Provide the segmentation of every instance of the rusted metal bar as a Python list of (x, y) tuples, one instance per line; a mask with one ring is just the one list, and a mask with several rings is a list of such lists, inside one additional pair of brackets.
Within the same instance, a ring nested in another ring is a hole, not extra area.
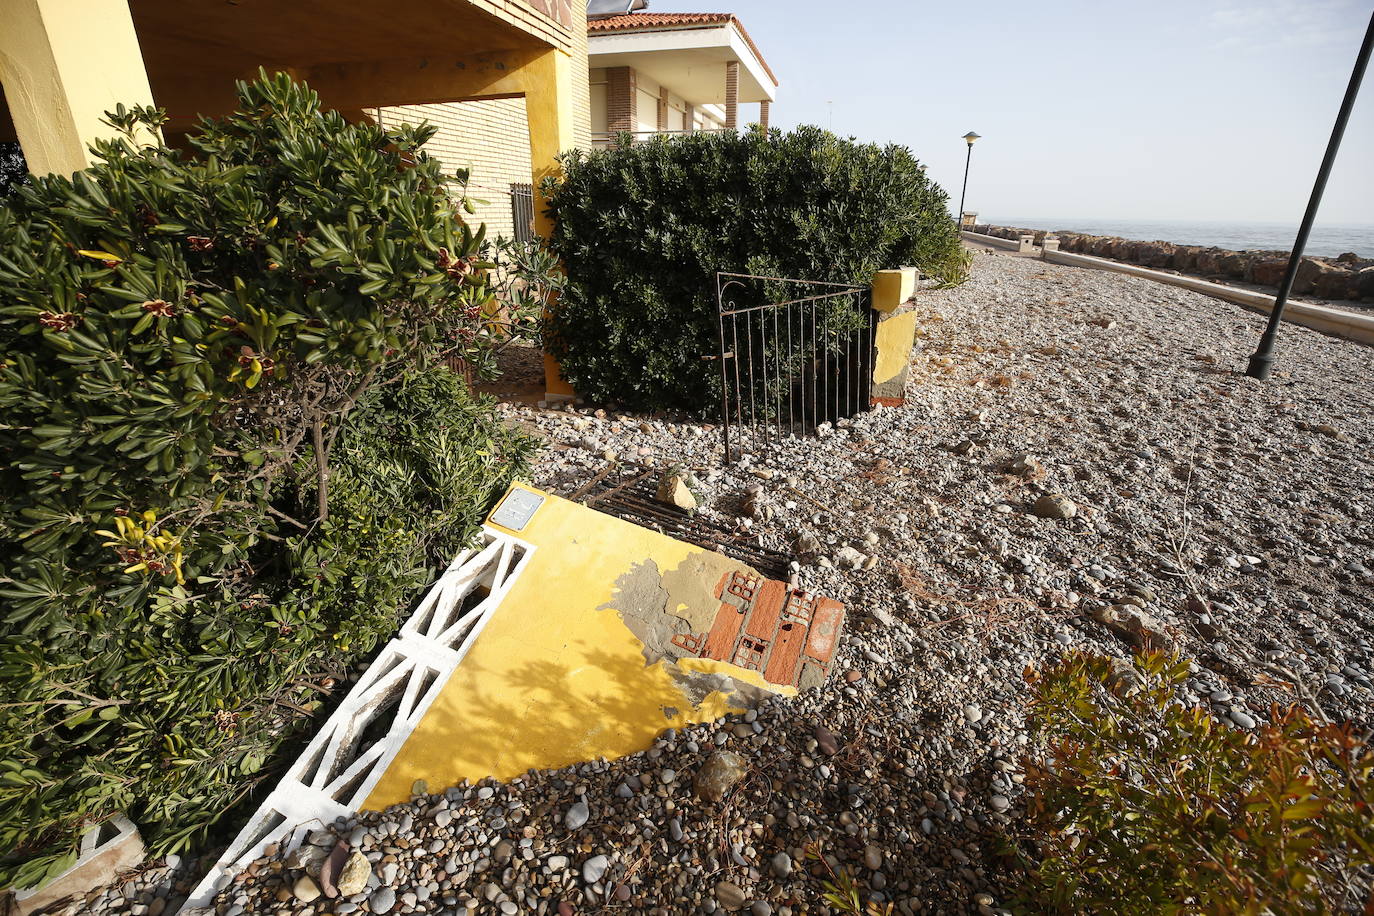
[(618, 466), (617, 462), (612, 461), (607, 463), (605, 467), (570, 495), (567, 498), (571, 501), (578, 501), (589, 492), (603, 480)]
[(615, 494), (637, 483), (653, 473), (654, 468), (646, 468), (642, 472), (628, 480), (610, 489), (592, 496), (587, 499), (584, 504), (590, 506)]
[[(871, 400), (872, 345), (875, 333), (873, 315), (866, 313), (867, 289), (854, 285), (722, 272), (717, 273), (718, 341), (720, 347), (722, 432), (728, 461), (736, 458), (747, 429), (755, 448), (766, 447), (785, 434), (812, 434), (819, 425), (867, 410)], [(825, 292), (756, 305), (738, 305), (740, 296), (761, 295), (763, 291), (749, 286), (772, 282), (826, 288)], [(855, 307), (866, 320), (852, 321)], [(738, 327), (741, 317), (745, 323), (743, 342)], [(726, 358), (733, 360), (733, 372), (725, 364)]]
[(781, 307), (834, 298), (851, 296), (853, 292), (842, 292), (830, 293), (811, 297), (807, 297), (732, 310), (728, 310), (723, 314), (742, 314), (765, 311)]

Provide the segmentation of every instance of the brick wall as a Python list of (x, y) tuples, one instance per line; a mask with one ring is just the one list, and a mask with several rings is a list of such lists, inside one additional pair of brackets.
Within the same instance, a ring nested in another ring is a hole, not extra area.
[(524, 98), (518, 98), (383, 108), (379, 114), (383, 126), (426, 121), (439, 129), (425, 150), (441, 161), (447, 173), (466, 166), (471, 169), (469, 195), (479, 201), (473, 221), (486, 223), (488, 237), (512, 237), (514, 229), (509, 187), (513, 183), (530, 183), (532, 169)]
[(727, 61), (725, 74), (726, 82), (726, 97), (725, 108), (726, 112), (725, 127), (735, 129), (738, 125), (738, 104), (739, 66), (738, 61)]
[[(518, 98), (393, 107), (372, 112), (382, 125), (427, 121), (439, 129), (425, 149), (442, 162), (447, 172), (464, 167), (471, 169), (469, 195), (480, 202), (473, 220), (486, 223), (488, 237), (513, 237), (514, 225), (509, 189), (511, 184), (530, 184), (532, 171), (525, 100)], [(572, 87), (573, 129), (574, 145), (583, 149), (591, 148), (591, 90), (588, 78), (585, 2), (577, 0), (570, 5), (574, 81)], [(568, 0), (552, 0), (561, 8), (568, 7)]]
[(576, 122), (574, 126), (575, 144), (579, 149), (591, 149), (591, 97), (590, 81), (586, 77), (589, 71), (588, 56), (588, 40), (586, 20), (586, 3), (581, 0), (577, 0), (571, 4), (573, 20), (571, 26), (574, 36), (572, 52), (572, 66), (574, 77), (574, 88), (573, 99)]
[(618, 67), (605, 69), (607, 87), (606, 92), (607, 132), (613, 134), (622, 131), (633, 131), (638, 129), (637, 99), (638, 95), (634, 70), (628, 67)]

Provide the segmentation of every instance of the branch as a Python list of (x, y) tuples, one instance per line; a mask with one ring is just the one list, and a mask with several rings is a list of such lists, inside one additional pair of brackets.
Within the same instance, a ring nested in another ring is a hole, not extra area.
[(328, 517), (328, 466), (323, 437), (322, 420), (317, 413), (312, 421), (312, 433), (317, 466), (318, 484), (318, 522), (325, 522)]
[(303, 530), (309, 531), (310, 527), (275, 508), (269, 505), (266, 511), (270, 514)]

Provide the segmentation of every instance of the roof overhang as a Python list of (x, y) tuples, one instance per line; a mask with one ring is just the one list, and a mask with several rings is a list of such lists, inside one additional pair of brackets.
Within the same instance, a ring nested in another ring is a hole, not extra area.
[(735, 61), (740, 63), (738, 102), (773, 101), (776, 96), (777, 82), (735, 21), (705, 25), (660, 26), (642, 29), (589, 34), (588, 47), (589, 65), (594, 68), (629, 66), (679, 95), (690, 104), (723, 104), (725, 100), (724, 62)]

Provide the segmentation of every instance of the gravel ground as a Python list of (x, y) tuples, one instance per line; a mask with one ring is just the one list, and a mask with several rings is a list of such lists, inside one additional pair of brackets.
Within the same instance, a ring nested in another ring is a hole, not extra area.
[[(1074, 646), (1129, 657), (1125, 622), (1143, 626), (1196, 660), (1191, 696), (1240, 728), (1253, 728), (1272, 701), (1318, 703), (1329, 716), (1370, 727), (1374, 673), (1374, 400), (1374, 350), (1296, 327), (1285, 328), (1274, 378), (1262, 384), (1240, 374), (1262, 326), (1260, 317), (1197, 294), (1135, 278), (980, 253), (972, 280), (956, 290), (924, 291), (906, 407), (881, 409), (724, 469), (717, 430), (691, 422), (509, 405), (508, 416), (551, 440), (533, 474), (535, 484), (568, 493), (605, 465), (607, 450), (630, 461), (692, 464), (706, 491), (704, 514), (798, 555), (799, 584), (844, 601), (851, 611), (834, 678), (824, 690), (773, 702), (747, 716), (667, 734), (643, 754), (497, 783), (460, 787), (322, 831), (295, 861), (269, 855), (220, 894), (216, 913), (498, 913), (693, 912), (827, 913), (810, 847), (855, 877), (865, 897), (907, 913), (999, 912), (1013, 879), (996, 856), (999, 835), (1022, 811), (1018, 755), (1024, 743), (1022, 671)], [(369, 864), (369, 882), (343, 901), (307, 900), (317, 889), (301, 879), (341, 835)], [(1295, 691), (1264, 687), (1261, 673), (1300, 683)], [(757, 517), (743, 517), (748, 489), (757, 487)], [(711, 798), (731, 777), (741, 780), (723, 800)]]

